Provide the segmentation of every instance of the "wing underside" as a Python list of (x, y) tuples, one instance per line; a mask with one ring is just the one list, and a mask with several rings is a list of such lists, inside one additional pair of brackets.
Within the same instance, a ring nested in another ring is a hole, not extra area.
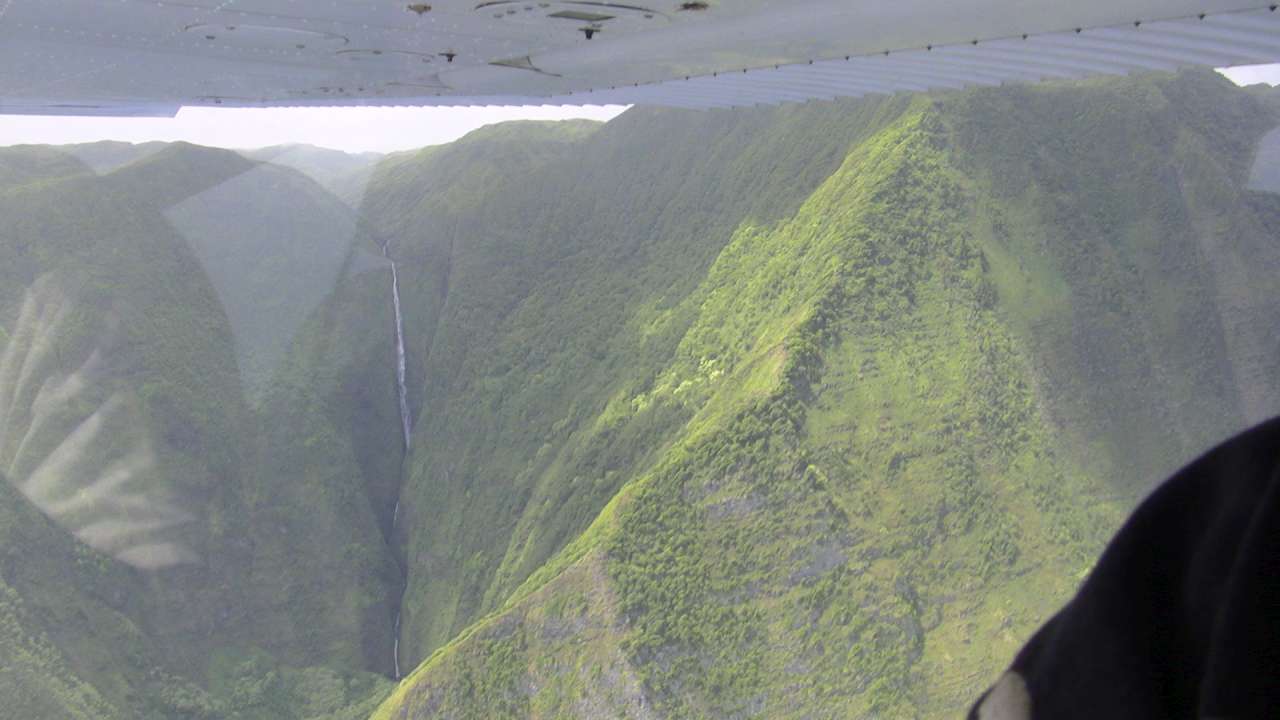
[(842, 0), (749, 0), (598, 2), (590, 1), (448, 0), (420, 3), (403, 0), (0, 0), (0, 113), (169, 116), (185, 105), (248, 107), (350, 105), (650, 104), (712, 108), (1205, 66), (1280, 62), (1280, 15), (1273, 5), (1237, 0), (1077, 0), (1071, 3), (1016, 0), (897, 0), (891, 3)]

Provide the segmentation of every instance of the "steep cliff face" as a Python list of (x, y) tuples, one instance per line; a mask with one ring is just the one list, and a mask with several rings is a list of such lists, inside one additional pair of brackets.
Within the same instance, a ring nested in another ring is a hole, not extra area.
[(1176, 82), (1090, 83), (1079, 94), (1026, 90), (958, 98), (955, 141), (967, 170), (986, 195), (977, 214), (1007, 315), (1025, 337), (1055, 430), (1063, 434), (1072, 455), (1088, 462), (1092, 474), (1115, 479), (1119, 489), (1138, 494), (1232, 429), (1254, 424), (1278, 411), (1273, 380), (1279, 370), (1277, 327), (1265, 318), (1273, 313), (1279, 252), (1273, 193), (1252, 191), (1250, 179), (1267, 166), (1265, 135), (1275, 122), (1247, 93), (1225, 86), (1211, 75), (1189, 75)]
[[(1124, 514), (1155, 480), (1220, 438), (1280, 409), (1280, 197), (1266, 190), (1267, 133), (1278, 123), (1271, 99), (1203, 73), (727, 112), (630, 111), (609, 123), (518, 123), (486, 128), (450, 145), (385, 158), (367, 178), (369, 159), (276, 148), (252, 156), (188, 146), (0, 149), (0, 635), (0, 694), (27, 717), (364, 720), (390, 692), (395, 658), (411, 673), (374, 717), (953, 717), (1039, 622), (1069, 595)], [(397, 263), (413, 429), (406, 455), (398, 405), (390, 264)]]
[(791, 212), (833, 170), (851, 139), (868, 134), (907, 105), (902, 99), (839, 108), (787, 108), (772, 113), (712, 114), (634, 111), (605, 126), (503, 126), (384, 168), (371, 185), (364, 216), (391, 245), (404, 270), (410, 345), (420, 409), (402, 502), (404, 550), (408, 569), (402, 660), (414, 664), (478, 617), (501, 604), (513, 589), (586, 526), (626, 480), (654, 458), (688, 417), (685, 409), (672, 406), (647, 410), (644, 422), (625, 425), (600, 422), (605, 406), (618, 406), (653, 383), (697, 311), (689, 296), (744, 217), (768, 221)]
[[(1276, 197), (1246, 190), (1255, 147), (1276, 120), (1271, 111), (1215, 76), (1186, 76), (966, 93), (912, 101), (759, 113), (778, 125), (803, 113), (811, 127), (833, 116), (856, 127), (821, 180), (789, 184), (790, 200), (759, 213), (704, 195), (693, 212), (716, 219), (676, 246), (634, 206), (621, 217), (647, 230), (644, 246), (681, 260), (649, 280), (650, 254), (619, 252), (610, 241), (623, 236), (594, 199), (604, 182), (556, 185), (551, 170), (534, 171), (540, 185), (593, 209), (592, 243), (575, 244), (546, 199), (519, 206), (520, 230), (504, 228), (500, 203), (473, 221), (463, 212), (434, 215), (432, 228), (467, 227), (452, 244), (453, 271), (486, 242), (502, 253), (515, 295), (475, 313), (452, 281), (431, 348), (423, 402), (437, 414), (411, 458), (407, 643), (431, 657), (399, 689), (378, 717), (806, 717), (814, 714), (953, 715), (1041, 620), (1067, 597), (1123, 514), (1157, 479), (1216, 440), (1279, 408), (1275, 343)], [(692, 124), (738, 121), (718, 114), (654, 117), (634, 112), (583, 141), (581, 154), (629, 122)], [(550, 269), (525, 247), (541, 237), (567, 238)], [(518, 172), (503, 197), (525, 197)], [(735, 174), (717, 169), (720, 188), (734, 188)], [(578, 289), (600, 276), (609, 280), (598, 292)], [(453, 361), (463, 341), (473, 362)], [(473, 280), (461, 293), (493, 291)]]

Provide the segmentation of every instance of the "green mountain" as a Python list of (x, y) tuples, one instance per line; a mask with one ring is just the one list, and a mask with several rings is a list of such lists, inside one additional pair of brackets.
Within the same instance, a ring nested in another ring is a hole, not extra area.
[[(393, 235), (417, 234), (433, 268), (447, 251), (448, 294), (423, 347), (425, 392), (406, 483), (406, 652), (420, 667), (377, 717), (588, 717), (602, 707), (626, 717), (930, 716), (956, 713), (1074, 586), (1125, 510), (1160, 477), (1216, 439), (1276, 410), (1275, 251), (1276, 199), (1245, 190), (1254, 146), (1276, 118), (1245, 93), (1210, 75), (1190, 75), (792, 108), (750, 114), (630, 112), (526, 175), (512, 167), (477, 194), (441, 150), (419, 157), (421, 177), (449, 177), (457, 195), (427, 193)], [(370, 198), (389, 198), (404, 169), (376, 178)], [(370, 223), (397, 215), (380, 204), (364, 215)], [(590, 220), (565, 221), (564, 198)], [(638, 138), (647, 152), (610, 155)], [(656, 183), (648, 161), (680, 181)], [(617, 170), (605, 181), (594, 167), (600, 157)], [(762, 120), (770, 130), (735, 134)]]
[(384, 156), (378, 153), (368, 152), (354, 154), (303, 144), (290, 144), (245, 151), (241, 153), (251, 159), (294, 169), (314, 180), (350, 206), (356, 206), (362, 201), (365, 190), (377, 164)]
[(141, 143), (131, 143), (116, 141), (101, 141), (58, 147), (58, 150), (69, 154), (86, 165), (97, 174), (105, 174), (165, 149), (166, 143), (156, 141)]
[[(1160, 478), (1222, 437), (1279, 410), (1280, 199), (1268, 185), (1278, 111), (1267, 97), (1206, 72), (731, 111), (630, 110), (609, 123), (511, 123), (482, 129), (455, 143), (371, 162), (308, 148), (275, 148), (248, 155), (178, 144), (157, 148), (0, 148), (0, 401), (0, 694), (25, 718), (762, 718), (955, 716), (990, 681), (1030, 632), (1070, 594), (1127, 511)], [(399, 288), (412, 430), (406, 453), (398, 409), (391, 261)]]
[[(326, 701), (379, 690), (382, 680), (352, 673), (377, 669), (387, 637), (388, 595), (399, 579), (359, 483), (362, 476), (352, 450), (336, 441), (307, 453), (319, 433), (343, 434), (348, 423), (368, 420), (344, 412), (341, 431), (324, 415), (304, 411), (315, 388), (290, 393), (288, 380), (259, 382), (259, 374), (289, 375), (287, 330), (341, 302), (339, 296), (310, 284), (361, 266), (356, 224), (342, 204), (298, 173), (255, 164), (229, 152), (175, 145), (101, 176), (87, 169), (13, 187), (0, 195), (0, 325), (5, 343), (0, 365), (0, 472), (8, 479), (12, 572), (3, 575), (14, 612), (12, 649), (48, 647), (19, 664), (27, 674), (66, 677), (67, 695), (96, 697), (120, 717), (294, 717), (267, 707), (302, 682), (338, 683)], [(58, 693), (30, 691), (63, 713), (18, 705), (31, 717), (104, 717), (112, 714)], [(272, 210), (273, 195), (310, 222), (284, 223)], [(262, 204), (249, 209), (225, 205), (228, 188)], [(283, 435), (281, 429), (304, 413), (306, 433)], [(337, 355), (316, 355), (306, 367), (337, 361)], [(282, 464), (305, 452), (310, 464)], [(276, 335), (260, 331), (262, 322), (274, 323)], [(290, 265), (308, 278), (290, 278)]]

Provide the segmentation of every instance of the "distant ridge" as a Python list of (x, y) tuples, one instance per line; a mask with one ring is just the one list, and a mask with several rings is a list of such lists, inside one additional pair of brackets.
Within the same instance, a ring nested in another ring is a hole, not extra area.
[(287, 144), (239, 152), (251, 159), (292, 168), (310, 177), (352, 207), (358, 206), (376, 165), (383, 158), (384, 154), (369, 152), (351, 153), (304, 144)]

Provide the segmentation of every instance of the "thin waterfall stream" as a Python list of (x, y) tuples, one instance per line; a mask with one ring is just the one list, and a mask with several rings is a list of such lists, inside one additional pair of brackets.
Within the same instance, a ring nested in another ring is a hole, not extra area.
[[(396, 376), (398, 401), (405, 456), (407, 458), (410, 445), (412, 418), (408, 400), (406, 374), (406, 353), (403, 326), (403, 320), (399, 290), (397, 265), (389, 256), (388, 241), (382, 244), (382, 254), (390, 263), (392, 283), (392, 302), (394, 313), (396, 349)], [(393, 659), (395, 680), (402, 678), (399, 660), (399, 655), (402, 597), (401, 603), (397, 605), (393, 633)], [(391, 527), (391, 537), (394, 541), (400, 506), (400, 495), (397, 491)]]
[(399, 408), (404, 445), (406, 453), (409, 447), (412, 423), (412, 419), (407, 396), (406, 369), (406, 354), (403, 329), (403, 321), (399, 291), (397, 264), (387, 256), (387, 246), (383, 245), (383, 255), (391, 262), (392, 288), (392, 300), (394, 312), (396, 345), (396, 373)]

